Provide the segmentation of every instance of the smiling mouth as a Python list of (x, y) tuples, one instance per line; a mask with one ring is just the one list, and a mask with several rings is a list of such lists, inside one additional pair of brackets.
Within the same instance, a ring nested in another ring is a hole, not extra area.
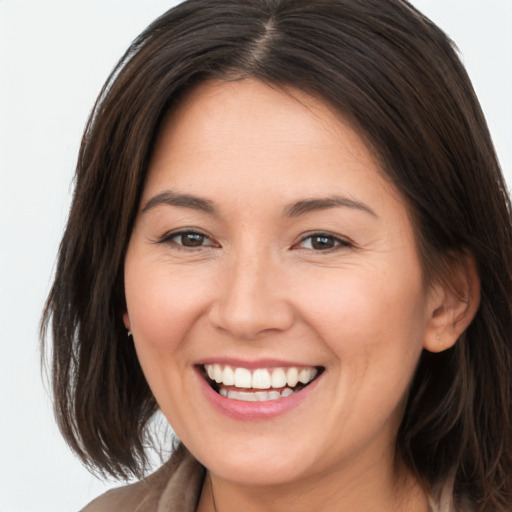
[(203, 364), (201, 368), (201, 373), (214, 391), (226, 398), (243, 401), (256, 402), (263, 402), (285, 398), (294, 394), (305, 388), (320, 376), (324, 369), (323, 367), (284, 367), (249, 369), (242, 367), (233, 367), (229, 365), (211, 364)]

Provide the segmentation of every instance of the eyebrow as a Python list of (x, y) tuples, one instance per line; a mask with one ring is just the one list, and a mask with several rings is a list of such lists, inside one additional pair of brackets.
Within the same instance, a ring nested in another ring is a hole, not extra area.
[[(369, 207), (363, 203), (343, 196), (334, 195), (326, 198), (314, 198), (301, 200), (285, 207), (284, 212), (284, 217), (296, 217), (317, 211), (340, 207), (346, 207), (356, 209), (370, 214), (375, 217), (379, 216)], [(170, 190), (166, 190), (153, 197), (146, 202), (141, 211), (144, 213), (160, 205), (168, 205), (188, 208), (200, 211), (214, 216), (218, 216), (219, 212), (212, 201), (194, 195), (177, 193)]]
[(311, 212), (329, 209), (339, 207), (347, 207), (363, 211), (370, 214), (375, 217), (378, 217), (376, 213), (369, 207), (363, 203), (343, 196), (334, 195), (326, 198), (315, 198), (302, 200), (290, 205), (285, 208), (285, 216), (292, 217), (300, 216)]
[(174, 191), (167, 190), (153, 197), (146, 202), (141, 211), (144, 213), (160, 205), (166, 205), (183, 207), (201, 211), (211, 215), (219, 215), (212, 201), (192, 195), (175, 193)]

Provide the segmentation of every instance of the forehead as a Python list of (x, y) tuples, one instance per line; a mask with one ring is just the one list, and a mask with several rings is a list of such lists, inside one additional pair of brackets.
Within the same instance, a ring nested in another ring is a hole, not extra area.
[(238, 175), (257, 167), (270, 168), (277, 174), (283, 167), (283, 159), (294, 168), (297, 179), (305, 172), (310, 178), (317, 174), (317, 165), (305, 166), (303, 157), (307, 156), (310, 163), (319, 162), (332, 168), (333, 173), (345, 165), (342, 160), (349, 159), (355, 167), (383, 175), (377, 158), (344, 118), (326, 103), (297, 89), (269, 86), (252, 78), (233, 82), (214, 80), (204, 82), (193, 88), (167, 116), (161, 129), (150, 167), (150, 182), (154, 182), (157, 175), (168, 174), (172, 170), (176, 177), (182, 164), (187, 167), (190, 180), (195, 172), (200, 170), (203, 178), (207, 178), (210, 171), (214, 166), (224, 168), (227, 172), (231, 165), (236, 165)]

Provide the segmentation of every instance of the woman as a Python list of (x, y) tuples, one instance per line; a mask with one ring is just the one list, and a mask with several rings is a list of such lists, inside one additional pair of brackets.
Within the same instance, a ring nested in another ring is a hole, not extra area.
[(119, 477), (144, 475), (148, 420), (160, 408), (181, 441), (167, 464), (144, 481), (107, 493), (84, 509), (134, 511), (323, 510), (506, 511), (512, 506), (511, 341), (512, 230), (509, 199), (484, 119), (467, 76), (446, 35), (403, 0), (285, 0), (217, 1), (190, 0), (161, 16), (135, 41), (103, 89), (84, 135), (77, 170), (75, 195), (44, 317), (53, 332), (53, 381), (58, 421), (69, 444), (91, 469)]

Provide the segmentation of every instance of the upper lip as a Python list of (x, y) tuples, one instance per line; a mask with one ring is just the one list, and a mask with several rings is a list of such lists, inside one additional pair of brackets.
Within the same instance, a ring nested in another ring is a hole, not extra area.
[(321, 366), (308, 362), (308, 363), (293, 361), (288, 361), (281, 359), (272, 359), (268, 358), (255, 360), (249, 360), (227, 357), (210, 357), (199, 360), (194, 364), (198, 366), (203, 366), (206, 364), (214, 364), (227, 365), (233, 367), (240, 367), (249, 369), (268, 368), (273, 368), (280, 367), (284, 368), (289, 367), (319, 367)]

